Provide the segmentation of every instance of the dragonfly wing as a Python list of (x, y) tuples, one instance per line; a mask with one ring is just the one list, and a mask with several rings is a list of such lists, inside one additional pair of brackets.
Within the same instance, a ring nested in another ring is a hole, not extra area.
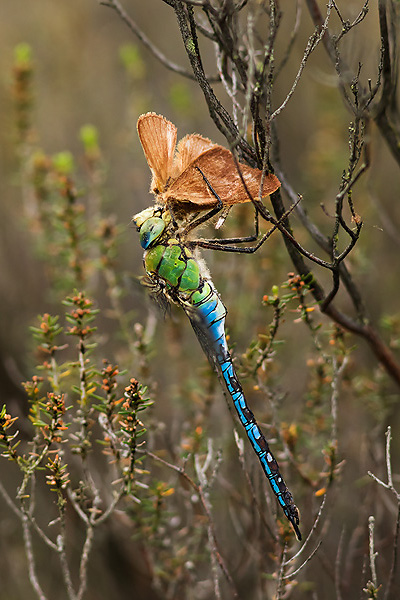
[(226, 309), (219, 296), (212, 284), (210, 281), (203, 283), (203, 288), (199, 288), (197, 298), (192, 297), (190, 302), (186, 301), (180, 302), (185, 311), (189, 319), (197, 337), (211, 365), (217, 368), (225, 357), (229, 355), (225, 333), (225, 318), (227, 313)]
[[(218, 202), (217, 196), (221, 199), (224, 205), (232, 205), (249, 201), (253, 198), (259, 197), (262, 174), (260, 170), (249, 167), (240, 163), (236, 164), (230, 151), (221, 146), (215, 145), (200, 155), (169, 187), (164, 196), (165, 200), (171, 199), (178, 202), (191, 204), (205, 209), (216, 206)], [(265, 197), (276, 191), (280, 186), (280, 182), (274, 174), (267, 174), (264, 178), (261, 196)], [(207, 180), (215, 193), (212, 192), (204, 179), (203, 175)], [(244, 187), (242, 177), (245, 183)]]
[(192, 308), (191, 311), (189, 307), (185, 307), (185, 311), (189, 319), (196, 336), (200, 344), (202, 349), (208, 360), (212, 368), (216, 371), (218, 371), (218, 363), (215, 349), (208, 333), (207, 327), (203, 320), (199, 318), (199, 316), (196, 310)]
[(140, 141), (147, 161), (153, 175), (151, 190), (155, 194), (162, 193), (172, 172), (174, 155), (177, 138), (177, 129), (175, 125), (160, 115), (153, 113), (147, 113), (140, 116), (137, 123), (137, 128)]

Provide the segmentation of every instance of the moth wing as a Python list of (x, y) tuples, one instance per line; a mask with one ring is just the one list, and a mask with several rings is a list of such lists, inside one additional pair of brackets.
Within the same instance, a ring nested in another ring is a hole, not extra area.
[[(165, 200), (171, 199), (176, 201), (189, 203), (205, 209), (215, 206), (218, 201), (215, 195), (216, 193), (225, 205), (232, 205), (250, 201), (250, 196), (255, 198), (259, 197), (262, 174), (260, 170), (239, 163), (237, 167), (231, 152), (222, 146), (215, 145), (210, 149), (205, 151), (172, 183), (164, 196)], [(268, 173), (264, 178), (261, 197), (265, 197), (271, 194), (279, 188), (281, 184), (276, 176)], [(200, 168), (215, 194), (210, 190), (202, 175), (196, 167)], [(249, 194), (243, 184), (237, 168), (239, 168)]]
[(200, 172), (191, 164), (175, 181), (174, 180), (163, 195), (163, 199), (165, 202), (172, 200), (173, 202), (182, 203), (181, 209), (188, 210), (197, 210), (214, 206), (218, 202), (206, 184)]
[(140, 141), (147, 161), (153, 175), (153, 179), (151, 185), (151, 191), (155, 193), (163, 191), (172, 172), (174, 155), (177, 138), (177, 130), (176, 126), (161, 115), (153, 113), (146, 113), (139, 117), (137, 123), (137, 128)]
[(207, 138), (197, 134), (190, 134), (181, 139), (178, 143), (174, 160), (174, 169), (173, 178), (175, 179), (201, 155), (206, 151), (217, 145)]

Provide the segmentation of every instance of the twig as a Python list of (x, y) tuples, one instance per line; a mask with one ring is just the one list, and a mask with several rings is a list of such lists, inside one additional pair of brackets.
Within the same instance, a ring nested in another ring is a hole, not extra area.
[(3, 497), (7, 504), (18, 518), (22, 520), (23, 518), (23, 514), (18, 508), (12, 500), (10, 496), (8, 494), (0, 478), (0, 493)]
[(331, 412), (332, 420), (331, 433), (332, 441), (337, 449), (337, 417), (338, 409), (339, 387), (340, 379), (348, 363), (348, 357), (344, 356), (343, 360), (340, 366), (338, 368), (337, 362), (337, 358), (333, 355), (333, 374), (331, 386), (332, 390), (331, 399)]
[(282, 590), (284, 579), (283, 575), (284, 571), (284, 565), (286, 564), (287, 544), (285, 543), (282, 553), (281, 562), (277, 581), (276, 594), (275, 593), (276, 600), (282, 600)]
[[(327, 494), (325, 493), (312, 527), (306, 539), (301, 547), (298, 552), (285, 563), (285, 566), (294, 561), (303, 553), (318, 525), (325, 507), (326, 502)], [(316, 547), (313, 551), (310, 556), (313, 556), (323, 541), (319, 541)], [(303, 567), (307, 563), (309, 559), (308, 559), (303, 563)], [(290, 577), (294, 574), (291, 572)]]
[(312, 34), (309, 39), (300, 65), (292, 86), (281, 105), (271, 114), (270, 121), (273, 121), (282, 111), (286, 106), (293, 94), (298, 84), (308, 59), (320, 42), (325, 34), (326, 30), (327, 30), (330, 16), (333, 6), (333, 0), (329, 0), (327, 7), (327, 11), (325, 19), (321, 27)]
[(36, 532), (46, 544), (48, 547), (57, 552), (59, 551), (58, 546), (58, 545), (51, 540), (44, 532), (40, 526), (37, 523), (34, 517), (31, 516), (29, 512), (24, 513), (27, 515)]
[(71, 575), (66, 554), (65, 540), (66, 540), (64, 519), (62, 517), (61, 522), (61, 532), (57, 539), (58, 551), (60, 558), (61, 568), (69, 600), (76, 600), (77, 598), (73, 587)]
[[(217, 600), (221, 600), (221, 593), (219, 581), (218, 560), (218, 551), (216, 547), (213, 532), (210, 521), (209, 522), (207, 528), (207, 534), (211, 552), (211, 559), (214, 587), (214, 595)], [(194, 460), (195, 470), (200, 483), (200, 487), (202, 490), (202, 497), (204, 506), (206, 506), (209, 513), (211, 514), (212, 507), (209, 499), (209, 495), (207, 491), (208, 483), (206, 477), (206, 468), (207, 459), (201, 467), (199, 458), (196, 454)]]
[(40, 600), (48, 600), (44, 593), (38, 581), (36, 571), (36, 567), (34, 555), (32, 545), (32, 540), (30, 531), (29, 526), (29, 520), (27, 516), (23, 514), (22, 522), (24, 542), (28, 565), (29, 578), (32, 585), (39, 599)]
[[(389, 426), (386, 432), (386, 464), (388, 483), (385, 483), (368, 470), (368, 475), (374, 479), (378, 484), (392, 492), (395, 496), (398, 503), (396, 524), (393, 548), (393, 552), (391, 569), (389, 579), (384, 598), (387, 600), (391, 597), (391, 592), (396, 571), (396, 566), (399, 540), (400, 524), (400, 494), (395, 488), (393, 484), (391, 460), (391, 427)], [(373, 585), (377, 590), (377, 581), (375, 563), (375, 559), (376, 553), (373, 552), (373, 534), (374, 518), (370, 517), (369, 521), (370, 535), (370, 561)]]
[(371, 472), (368, 470), (368, 475), (374, 479), (378, 483), (383, 487), (393, 492), (396, 497), (398, 503), (400, 503), (400, 494), (394, 487), (392, 478), (391, 455), (391, 451), (390, 447), (391, 441), (391, 427), (389, 426), (386, 432), (386, 464), (388, 479), (388, 483), (385, 483)]
[(341, 587), (341, 574), (343, 569), (342, 562), (342, 556), (344, 536), (344, 530), (342, 529), (338, 546), (335, 563), (335, 584), (336, 600), (342, 600)]
[(369, 556), (372, 582), (375, 588), (377, 588), (376, 558), (379, 552), (375, 552), (374, 545), (374, 534), (375, 518), (372, 516), (370, 516), (368, 521), (369, 529)]
[(82, 600), (82, 599), (87, 587), (87, 568), (89, 556), (92, 547), (94, 534), (94, 529), (93, 524), (89, 522), (86, 528), (86, 536), (82, 551), (79, 573), (79, 588), (77, 596), (76, 595), (77, 600)]
[(114, 10), (127, 25), (129, 28), (150, 52), (168, 69), (190, 79), (195, 79), (193, 75), (181, 66), (169, 60), (149, 39), (140, 29), (132, 18), (128, 14), (118, 0), (99, 0), (100, 4)]
[(278, 67), (276, 68), (274, 77), (275, 82), (279, 74), (283, 69), (283, 68), (287, 63), (292, 50), (299, 30), (301, 19), (301, 15), (303, 4), (300, 0), (296, 0), (296, 13), (295, 20), (285, 54)]
[(398, 549), (400, 530), (400, 502), (398, 505), (398, 509), (394, 539), (392, 561), (388, 584), (385, 591), (384, 600), (389, 600), (392, 596), (392, 590), (394, 582), (396, 571), (397, 557), (398, 553)]
[(292, 578), (303, 569), (314, 556), (318, 550), (322, 543), (322, 540), (320, 540), (313, 551), (311, 553), (301, 565), (295, 570), (289, 574), (283, 577), (283, 579), (290, 579)]
[(217, 127), (226, 138), (232, 148), (238, 146), (246, 156), (251, 160), (256, 160), (256, 155), (254, 150), (239, 134), (234, 122), (225, 108), (217, 98), (204, 72), (197, 39), (196, 26), (193, 15), (193, 8), (187, 5), (185, 10), (182, 0), (171, 0), (171, 4), (174, 8), (185, 49), (193, 70), (194, 75), (199, 85), (202, 90), (209, 109), (210, 115)]
[(200, 499), (208, 521), (208, 525), (211, 529), (215, 554), (222, 571), (230, 585), (233, 593), (233, 598), (238, 598), (238, 594), (235, 588), (235, 585), (228, 569), (218, 549), (217, 539), (213, 524), (211, 512), (209, 510), (201, 485), (197, 485), (181, 466), (179, 467), (159, 457), (146, 449), (138, 449), (137, 452), (142, 453), (177, 473), (185, 478), (185, 479), (196, 492)]

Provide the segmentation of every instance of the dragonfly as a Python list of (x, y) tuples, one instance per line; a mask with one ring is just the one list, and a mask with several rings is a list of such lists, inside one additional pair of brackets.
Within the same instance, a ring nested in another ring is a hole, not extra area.
[(188, 317), (196, 335), (211, 365), (219, 371), (236, 410), (238, 417), (257, 456), (279, 504), (293, 528), (298, 540), (302, 540), (299, 525), (299, 514), (293, 498), (279, 470), (278, 463), (271, 451), (269, 445), (248, 405), (233, 364), (227, 343), (225, 331), (225, 320), (227, 311), (203, 263), (198, 260), (185, 241), (176, 231), (176, 226), (168, 209), (161, 206), (152, 206), (132, 217), (139, 233), (140, 244), (144, 250), (144, 264), (146, 275), (141, 282), (150, 288), (150, 293), (164, 302), (171, 302), (180, 306)]

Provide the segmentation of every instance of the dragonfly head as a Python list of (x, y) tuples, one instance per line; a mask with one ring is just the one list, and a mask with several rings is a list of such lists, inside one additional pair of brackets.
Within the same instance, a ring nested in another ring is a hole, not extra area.
[(159, 238), (164, 231), (166, 226), (164, 220), (159, 217), (151, 217), (146, 220), (142, 224), (139, 229), (140, 241), (141, 246), (146, 249), (153, 245)]
[(140, 243), (143, 248), (147, 249), (157, 241), (164, 231), (171, 219), (168, 211), (163, 210), (160, 206), (156, 206), (145, 209), (133, 217), (133, 221), (138, 229), (140, 237)]

